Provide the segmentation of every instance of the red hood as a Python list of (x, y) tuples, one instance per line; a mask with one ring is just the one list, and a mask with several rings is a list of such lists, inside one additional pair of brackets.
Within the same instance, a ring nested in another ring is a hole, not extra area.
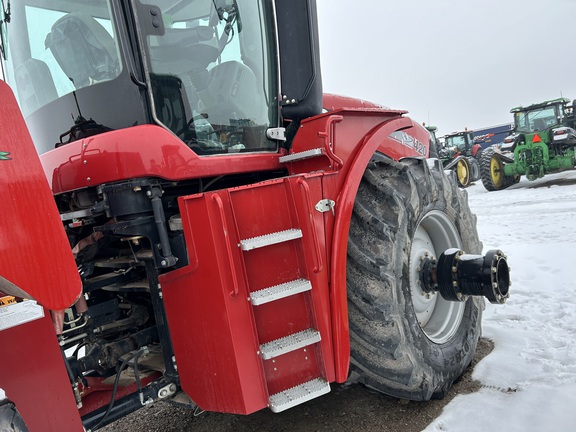
[(344, 96), (326, 93), (323, 97), (323, 108), (328, 111), (332, 111), (341, 108), (376, 108), (384, 109), (388, 108), (365, 100)]

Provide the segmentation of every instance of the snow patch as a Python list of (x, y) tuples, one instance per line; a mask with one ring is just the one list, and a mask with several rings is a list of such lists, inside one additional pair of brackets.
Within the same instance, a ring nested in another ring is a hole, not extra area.
[(478, 230), (484, 245), (484, 253), (491, 249), (502, 249), (507, 256), (511, 271), (511, 297), (504, 306), (487, 304), (483, 321), (483, 336), (495, 341), (495, 349), (474, 367), (473, 378), (481, 382), (483, 388), (475, 394), (458, 396), (447, 405), (442, 414), (427, 427), (423, 432), (470, 432), (499, 431), (514, 432), (537, 431), (576, 432), (576, 280), (574, 273), (576, 266), (576, 172), (568, 171), (531, 182), (525, 179), (505, 191), (487, 192), (480, 182), (467, 189), (470, 206), (478, 218)]

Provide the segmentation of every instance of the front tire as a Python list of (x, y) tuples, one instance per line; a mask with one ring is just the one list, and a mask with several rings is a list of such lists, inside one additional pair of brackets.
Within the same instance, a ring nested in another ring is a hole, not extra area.
[(483, 300), (471, 297), (464, 303), (448, 302), (437, 294), (427, 296), (420, 288), (418, 281), (420, 259), (427, 253), (436, 257), (449, 247), (459, 247), (470, 253), (481, 253), (481, 247), (475, 225), (476, 221), (468, 206), (465, 193), (446, 177), (438, 164), (431, 170), (425, 161), (406, 160), (401, 163), (390, 161), (373, 163), (367, 168), (358, 192), (350, 227), (347, 275), (351, 346), (351, 378), (379, 391), (396, 397), (414, 400), (427, 400), (433, 397), (442, 397), (453, 382), (471, 362), (479, 339)]
[(20, 414), (13, 403), (7, 399), (5, 400), (0, 400), (0, 431), (5, 432), (28, 432), (29, 430), (23, 420)]

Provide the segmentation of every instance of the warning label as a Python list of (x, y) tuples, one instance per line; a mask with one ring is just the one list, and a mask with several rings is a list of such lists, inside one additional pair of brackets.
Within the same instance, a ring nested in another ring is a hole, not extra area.
[(11, 296), (2, 296), (4, 297), (0, 297), (0, 307), (3, 306), (14, 303), (17, 301), (15, 297)]
[(44, 317), (44, 309), (32, 300), (18, 300), (11, 296), (0, 297), (0, 331), (16, 326)]

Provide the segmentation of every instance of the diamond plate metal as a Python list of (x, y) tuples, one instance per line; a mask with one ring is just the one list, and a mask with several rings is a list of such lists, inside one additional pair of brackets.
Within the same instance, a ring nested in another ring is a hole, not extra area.
[(292, 281), (286, 283), (277, 285), (250, 293), (251, 303), (256, 306), (280, 299), (303, 292), (311, 290), (312, 287), (310, 281), (304, 279), (300, 279)]
[(243, 240), (241, 240), (240, 244), (242, 250), (247, 251), (262, 247), (284, 242), (296, 239), (302, 237), (302, 231), (299, 229), (290, 229), (284, 231), (268, 234)]
[(280, 412), (330, 392), (330, 385), (324, 378), (317, 378), (294, 387), (270, 396), (269, 401), (269, 406), (272, 411), (276, 413)]
[(320, 333), (316, 330), (310, 328), (267, 343), (260, 345), (260, 354), (263, 359), (267, 360), (304, 347), (319, 342), (321, 339)]

